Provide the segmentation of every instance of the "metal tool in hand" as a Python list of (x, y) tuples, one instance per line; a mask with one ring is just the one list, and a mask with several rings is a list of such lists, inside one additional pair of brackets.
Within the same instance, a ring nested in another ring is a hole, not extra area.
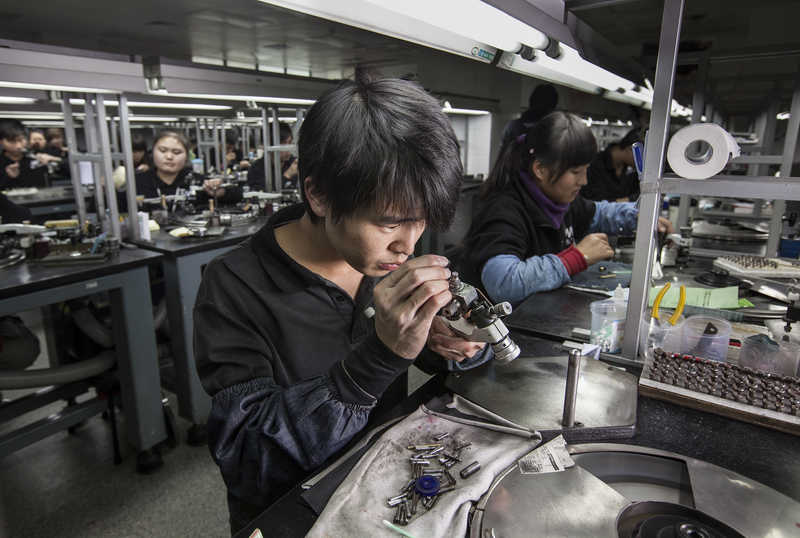
[(460, 336), (474, 342), (486, 342), (492, 345), (496, 361), (502, 364), (510, 363), (520, 355), (520, 347), (510, 338), (508, 330), (501, 318), (510, 314), (512, 310), (510, 303), (504, 302), (493, 305), (477, 288), (460, 280), (457, 272), (452, 272), (450, 279), (450, 290), (453, 296), (452, 301), (440, 310), (439, 314), (443, 317), (448, 326)]

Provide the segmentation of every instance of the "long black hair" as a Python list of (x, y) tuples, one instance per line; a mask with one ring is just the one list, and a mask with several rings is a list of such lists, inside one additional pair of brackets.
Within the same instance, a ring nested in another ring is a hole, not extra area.
[(504, 189), (518, 179), (520, 170), (530, 172), (532, 163), (537, 160), (550, 171), (549, 182), (555, 182), (569, 168), (586, 165), (591, 162), (597, 152), (597, 145), (593, 134), (585, 122), (575, 115), (557, 110), (547, 115), (537, 122), (524, 134), (506, 144), (493, 167), (483, 190), (483, 196)]
[[(300, 129), (298, 144), (299, 178), (311, 177), (313, 190), (325, 199), (335, 220), (372, 208), (378, 211), (390, 209), (402, 216), (413, 216), (421, 209), (428, 226), (437, 229), (446, 229), (453, 220), (463, 174), (457, 138), (438, 101), (416, 83), (399, 79), (380, 79), (365, 71), (359, 71), (355, 81), (345, 81), (322, 95), (310, 109)], [(301, 190), (306, 211), (313, 222), (318, 220), (306, 198), (305, 188)]]

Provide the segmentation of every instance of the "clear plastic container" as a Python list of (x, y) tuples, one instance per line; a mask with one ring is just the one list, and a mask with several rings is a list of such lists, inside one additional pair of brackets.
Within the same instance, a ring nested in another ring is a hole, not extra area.
[(613, 299), (592, 302), (590, 306), (591, 316), (591, 330), (590, 343), (598, 345), (603, 353), (620, 353), (622, 345), (627, 307), (627, 302)]
[(694, 355), (699, 357), (722, 362), (726, 362), (731, 332), (731, 324), (726, 320), (703, 316), (694, 316), (687, 319), (682, 326), (682, 340), (681, 353)]
[(743, 342), (738, 365), (756, 369), (771, 373), (787, 376), (796, 376), (798, 372), (798, 364), (800, 360), (800, 345), (795, 343), (787, 342), (778, 343), (770, 339), (765, 335), (757, 335), (747, 339)]

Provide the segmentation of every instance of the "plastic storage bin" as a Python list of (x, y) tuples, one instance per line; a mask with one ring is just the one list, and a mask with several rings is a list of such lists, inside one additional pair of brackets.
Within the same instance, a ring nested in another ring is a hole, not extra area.
[(788, 376), (796, 376), (798, 371), (798, 362), (800, 362), (800, 345), (789, 342), (776, 342), (770, 339), (765, 335), (756, 335), (748, 338), (743, 342), (738, 365), (764, 371), (770, 373)]
[(598, 345), (603, 353), (620, 353), (622, 344), (627, 306), (627, 302), (611, 299), (592, 302), (590, 306), (591, 316), (591, 328), (590, 343)]
[(730, 323), (722, 319), (703, 316), (695, 316), (686, 319), (682, 327), (682, 340), (681, 353), (694, 355), (699, 357), (722, 362), (726, 361), (731, 332), (731, 327)]

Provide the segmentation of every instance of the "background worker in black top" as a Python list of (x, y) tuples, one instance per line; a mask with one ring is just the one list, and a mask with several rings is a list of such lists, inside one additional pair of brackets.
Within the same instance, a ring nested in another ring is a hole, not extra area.
[(27, 139), (25, 129), (20, 121), (12, 119), (2, 119), (0, 123), (0, 176), (0, 191), (11, 189), (35, 187), (44, 187), (47, 183), (47, 171), (46, 166), (40, 166), (44, 163), (26, 156)]
[(636, 172), (632, 146), (636, 142), (641, 142), (641, 132), (639, 128), (635, 128), (630, 131), (619, 141), (611, 144), (594, 158), (589, 168), (587, 175), (588, 183), (581, 189), (581, 195), (587, 199), (599, 201), (622, 202), (634, 201), (638, 198), (640, 191), (639, 178)]
[(424, 227), (445, 228), (454, 216), (462, 173), (456, 137), (438, 102), (414, 82), (395, 79), (372, 80), (360, 73), (356, 82), (346, 81), (321, 96), (308, 112), (299, 136), (299, 158), (303, 203), (279, 211), (255, 236), (207, 265), (195, 307), (195, 351), (199, 375), (213, 402), (208, 424), (210, 450), (227, 485), (232, 531), (237, 531), (312, 470), (324, 464), (366, 426), (375, 405), (393, 405), (406, 396), (405, 386), (390, 386), (415, 362), (445, 368), (444, 356), (463, 368), (480, 362), (485, 346), (457, 338), (434, 316), (450, 300), (448, 259), (432, 255), (409, 259)]
[[(153, 148), (153, 159), (154, 167), (144, 172), (136, 173), (136, 194), (145, 198), (155, 198), (165, 195), (174, 195), (179, 188), (187, 192), (192, 181), (197, 181), (191, 168), (187, 167), (188, 153), (188, 142), (183, 135), (175, 131), (166, 130), (160, 132), (156, 137)], [(217, 179), (203, 180), (203, 191), (198, 193), (198, 201), (203, 204), (212, 196), (222, 203), (235, 203), (241, 200), (241, 190), (220, 188), (221, 180)], [(122, 212), (127, 210), (127, 199), (123, 193), (118, 193), (118, 206)]]
[[(606, 235), (633, 231), (637, 225), (638, 210), (633, 203), (615, 203), (590, 201), (580, 196), (579, 191), (586, 182), (587, 168), (596, 151), (596, 142), (590, 129), (575, 115), (562, 112), (553, 112), (536, 123), (530, 130), (513, 141), (500, 156), (487, 181), (478, 212), (464, 241), (459, 269), (465, 281), (479, 283), (494, 301), (506, 301), (517, 304), (534, 293), (555, 289), (569, 282), (571, 277), (597, 262), (611, 258), (614, 253)], [(667, 219), (659, 219), (659, 227), (671, 232), (671, 225)]]
[(528, 109), (522, 113), (521, 117), (515, 119), (508, 123), (504, 129), (501, 146), (501, 150), (509, 143), (532, 128), (534, 124), (550, 113), (556, 110), (558, 102), (558, 94), (556, 88), (552, 84), (544, 83), (536, 86), (529, 96), (528, 105)]
[[(298, 188), (297, 182), (298, 174), (298, 165), (297, 158), (293, 156), (290, 151), (280, 151), (279, 156), (281, 164), (281, 180), (280, 189), (294, 189)], [(265, 183), (264, 156), (254, 161), (248, 172), (247, 184), (251, 190), (265, 191)], [(291, 128), (286, 123), (280, 123), (279, 128), (280, 145), (288, 145), (293, 143), (293, 137)]]

